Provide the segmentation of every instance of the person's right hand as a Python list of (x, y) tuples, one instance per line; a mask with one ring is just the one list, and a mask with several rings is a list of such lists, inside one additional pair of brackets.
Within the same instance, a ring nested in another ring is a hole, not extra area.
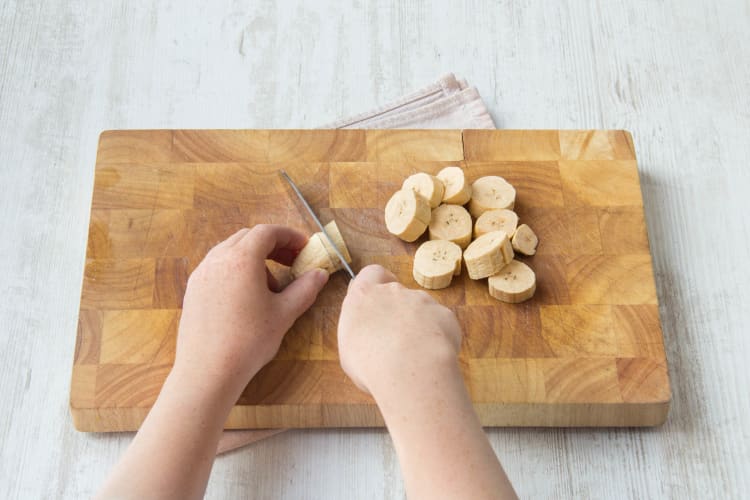
[(382, 266), (372, 265), (362, 269), (355, 280), (351, 282), (343, 304), (338, 327), (339, 355), (342, 367), (357, 386), (370, 393), (378, 400), (382, 396), (409, 385), (432, 381), (448, 366), (456, 364), (461, 342), (461, 329), (453, 312), (438, 303), (427, 292), (408, 289), (396, 281), (396, 277)]
[(358, 386), (373, 395), (391, 435), (402, 467), (407, 498), (469, 498), (476, 499), (517, 498), (482, 429), (463, 379), (457, 359), (461, 341), (461, 330), (455, 315), (448, 309), (440, 305), (424, 291), (409, 290), (397, 282), (395, 276), (380, 266), (367, 266), (351, 283), (343, 304), (338, 327), (339, 355), (343, 369)]

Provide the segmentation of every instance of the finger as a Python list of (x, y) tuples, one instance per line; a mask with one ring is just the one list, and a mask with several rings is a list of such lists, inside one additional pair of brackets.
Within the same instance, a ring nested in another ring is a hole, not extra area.
[(307, 241), (307, 237), (299, 231), (284, 226), (276, 225), (260, 224), (255, 226), (242, 237), (236, 244), (237, 248), (242, 247), (254, 258), (264, 259), (276, 257), (287, 260), (294, 252), (298, 252), (303, 248)]
[(249, 228), (242, 228), (217, 245), (217, 247), (228, 247), (232, 246), (242, 239), (250, 230)]
[(278, 296), (286, 316), (295, 320), (311, 306), (324, 286), (328, 282), (329, 276), (327, 271), (320, 269), (314, 269), (305, 273), (288, 285)]
[(379, 265), (368, 265), (360, 270), (355, 279), (350, 283), (375, 284), (381, 284), (393, 282), (397, 282), (398, 281), (395, 275), (387, 269)]
[(208, 251), (211, 252), (225, 248), (231, 247), (239, 241), (249, 230), (248, 228), (242, 228), (234, 233), (224, 240), (218, 242), (212, 246)]

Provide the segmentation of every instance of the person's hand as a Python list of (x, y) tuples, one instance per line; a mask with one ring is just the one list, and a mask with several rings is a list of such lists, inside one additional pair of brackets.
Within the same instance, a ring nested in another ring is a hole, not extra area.
[(360, 388), (372, 394), (376, 399), (413, 382), (429, 380), (438, 372), (451, 365), (456, 365), (461, 341), (461, 329), (453, 312), (438, 303), (427, 292), (407, 289), (397, 282), (395, 276), (381, 266), (372, 265), (362, 269), (355, 280), (351, 282), (343, 304), (338, 327), (339, 354), (342, 368)]
[(310, 271), (281, 290), (265, 264), (265, 259), (270, 259), (289, 266), (308, 240), (304, 235), (290, 228), (274, 225), (258, 225), (250, 229), (242, 229), (209, 251), (204, 259), (190, 276), (185, 295), (177, 342), (175, 368), (186, 367), (180, 374), (192, 373), (201, 378), (201, 383), (231, 389), (237, 396), (260, 368), (270, 361), (277, 352), (284, 335), (298, 317), (311, 306), (328, 279), (328, 273), (323, 270)]
[(368, 266), (351, 282), (342, 307), (338, 330), (339, 355), (343, 369), (359, 387), (373, 395), (390, 433), (402, 468), (408, 498), (470, 498), (474, 499), (517, 498), (482, 429), (463, 380), (457, 358), (461, 341), (461, 329), (454, 314), (431, 298), (427, 292), (407, 289), (397, 282), (395, 276), (380, 266)]

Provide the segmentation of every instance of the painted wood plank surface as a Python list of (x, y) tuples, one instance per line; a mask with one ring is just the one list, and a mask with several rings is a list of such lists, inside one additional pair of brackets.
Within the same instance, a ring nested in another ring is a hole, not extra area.
[[(131, 439), (130, 435), (90, 436), (74, 432), (68, 411), (69, 372), (83, 269), (97, 139), (100, 130), (128, 128), (307, 128), (373, 107), (433, 80), (446, 71), (456, 71), (477, 86), (501, 129), (626, 129), (633, 132), (673, 390), (673, 404), (667, 424), (654, 430), (490, 430), (488, 436), (520, 493), (525, 497), (560, 498), (742, 497), (749, 491), (750, 437), (744, 422), (750, 411), (747, 326), (750, 322), (750, 228), (745, 214), (750, 213), (750, 114), (750, 69), (749, 10), (746, 1), (704, 2), (694, 0), (540, 3), (480, 0), (466, 3), (360, 2), (344, 7), (340, 2), (264, 1), (243, 4), (229, 1), (108, 2), (9, 0), (0, 3), (0, 229), (0, 338), (2, 345), (0, 388), (7, 401), (0, 412), (0, 494), (5, 497), (82, 497), (91, 495)], [(341, 498), (403, 498), (403, 486), (390, 439), (382, 430), (289, 431), (216, 461), (206, 497)], [(168, 302), (180, 291), (172, 289), (163, 299)]]

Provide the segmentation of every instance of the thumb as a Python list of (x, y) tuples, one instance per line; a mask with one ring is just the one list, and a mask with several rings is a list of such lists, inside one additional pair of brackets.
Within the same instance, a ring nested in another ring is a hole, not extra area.
[(291, 316), (295, 319), (301, 315), (313, 304), (319, 293), (328, 281), (330, 275), (325, 270), (316, 268), (305, 273), (291, 283), (279, 294), (283, 309), (286, 315)]

